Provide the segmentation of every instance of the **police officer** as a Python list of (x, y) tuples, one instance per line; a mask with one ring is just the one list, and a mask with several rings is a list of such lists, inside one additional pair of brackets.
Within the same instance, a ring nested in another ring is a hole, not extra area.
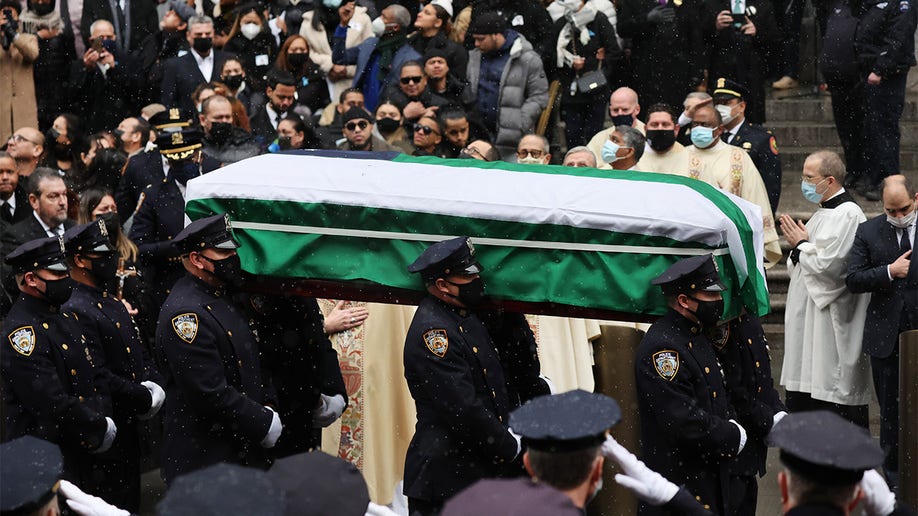
[(60, 514), (57, 497), (63, 466), (63, 459), (60, 448), (53, 443), (28, 435), (3, 443), (0, 447), (0, 454), (3, 458), (0, 464), (0, 511), (3, 515)]
[(6, 261), (14, 274), (21, 293), (3, 323), (2, 330), (6, 343), (0, 347), (0, 369), (2, 373), (6, 439), (32, 435), (59, 445), (64, 457), (64, 477), (81, 485), (91, 493), (104, 485), (104, 472), (100, 471), (97, 455), (110, 449), (115, 438), (117, 429), (112, 417), (112, 404), (107, 385), (96, 381), (97, 369), (94, 364), (89, 345), (71, 314), (58, 310), (71, 294), (71, 282), (67, 268), (63, 240), (58, 236), (25, 242), (7, 256)]
[(405, 376), (417, 409), (416, 431), (406, 453), (404, 493), (409, 497), (409, 512), (427, 515), (438, 512), (446, 499), (479, 479), (507, 473), (520, 450), (519, 440), (508, 431), (508, 419), (511, 403), (507, 392), (503, 369), (494, 346), (482, 321), (471, 309), (480, 304), (485, 286), (479, 274), (483, 269), (474, 256), (474, 247), (466, 236), (435, 243), (422, 253), (407, 269), (413, 273), (420, 273), (428, 294), (420, 303), (408, 331), (404, 351)]
[(810, 516), (851, 514), (859, 502), (866, 516), (883, 516), (915, 514), (906, 507), (896, 507), (896, 498), (875, 468), (883, 463), (884, 453), (868, 431), (829, 411), (793, 412), (776, 424), (769, 437), (770, 444), (779, 448), (783, 470), (778, 473), (778, 482), (782, 499), (783, 514), (790, 516)]
[(731, 493), (739, 502), (733, 505), (738, 514), (755, 513), (758, 489), (756, 476), (764, 476), (766, 469), (767, 448), (766, 439), (773, 426), (788, 413), (774, 385), (768, 346), (760, 320), (753, 315), (745, 313), (718, 327), (711, 339), (724, 372), (724, 378), (731, 403), (737, 415), (737, 421), (748, 431), (746, 446), (731, 465)]
[(906, 83), (909, 68), (916, 66), (914, 39), (917, 24), (914, 0), (865, 0), (860, 2), (859, 21), (855, 35), (855, 48), (862, 78), (866, 81), (865, 92), (866, 105), (864, 131), (867, 173), (869, 184), (864, 196), (870, 201), (881, 200), (880, 183), (886, 176), (900, 173), (899, 161), (900, 135), (899, 121), (904, 107)]
[(227, 462), (266, 469), (270, 460), (266, 449), (273, 447), (282, 431), (281, 421), (275, 410), (266, 406), (273, 402), (270, 382), (262, 378), (258, 341), (242, 311), (226, 292), (240, 287), (241, 267), (228, 215), (220, 214), (196, 220), (180, 232), (173, 241), (186, 273), (175, 285), (161, 310), (156, 335), (156, 349), (162, 356), (166, 386), (162, 476), (170, 484), (176, 476), (220, 462)]
[(107, 229), (103, 220), (98, 220), (72, 228), (65, 233), (64, 240), (70, 264), (70, 273), (74, 283), (73, 292), (62, 308), (74, 315), (74, 320), (89, 343), (97, 367), (104, 376), (110, 390), (114, 407), (114, 419), (119, 431), (111, 452), (107, 454), (105, 466), (110, 492), (99, 493), (110, 503), (134, 512), (139, 511), (140, 497), (140, 438), (138, 432), (138, 420), (148, 419), (157, 413), (166, 395), (157, 381), (159, 377), (145, 353), (135, 324), (124, 304), (113, 295), (117, 287), (116, 276), (120, 255), (111, 245)]
[(712, 94), (714, 105), (722, 117), (724, 129), (721, 137), (724, 142), (746, 150), (760, 174), (767, 192), (772, 213), (777, 211), (781, 190), (782, 165), (776, 140), (772, 133), (758, 125), (747, 121), (745, 116), (747, 89), (741, 84), (727, 78), (718, 78)]
[[(649, 467), (692, 492), (703, 505), (718, 514), (734, 514), (728, 487), (730, 462), (746, 445), (746, 431), (734, 418), (723, 376), (712, 345), (703, 330), (715, 327), (723, 311), (722, 293), (724, 289), (711, 254), (679, 260), (651, 282), (661, 287), (670, 309), (651, 327), (636, 350), (635, 369), (644, 459)], [(639, 514), (663, 514), (664, 510), (642, 504)]]

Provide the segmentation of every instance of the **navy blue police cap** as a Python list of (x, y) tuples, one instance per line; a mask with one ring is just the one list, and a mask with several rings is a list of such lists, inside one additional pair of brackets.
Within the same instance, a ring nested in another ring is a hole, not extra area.
[(673, 295), (698, 291), (719, 292), (727, 290), (721, 280), (713, 255), (707, 254), (683, 259), (676, 262), (650, 282), (654, 285), (660, 286), (664, 295)]
[(49, 502), (57, 493), (63, 469), (63, 458), (60, 449), (57, 445), (32, 436), (26, 435), (0, 445), (0, 513), (5, 516), (14, 516), (32, 514)]
[(161, 154), (169, 160), (178, 161), (186, 160), (192, 157), (195, 151), (203, 147), (203, 133), (199, 130), (195, 128), (186, 128), (169, 132), (163, 132), (158, 135), (155, 142)]
[(62, 237), (47, 237), (29, 241), (16, 248), (6, 257), (5, 262), (11, 266), (13, 273), (23, 273), (40, 269), (44, 269), (61, 272), (68, 270), (66, 263), (65, 249)]
[(780, 460), (792, 472), (821, 485), (844, 486), (855, 484), (862, 479), (864, 471), (875, 468), (884, 462), (884, 452), (867, 430), (848, 421), (833, 412), (825, 411), (789, 413), (775, 425), (768, 437), (770, 445), (780, 448)]
[(271, 516), (283, 516), (285, 505), (284, 491), (272, 482), (264, 471), (232, 464), (221, 463), (177, 477), (166, 493), (165, 497), (156, 505), (156, 513), (160, 516), (221, 516), (229, 514)]
[(438, 242), (426, 249), (413, 263), (408, 266), (408, 271), (414, 273), (420, 273), (425, 280), (454, 275), (468, 275), (480, 273), (484, 270), (480, 263), (475, 258), (475, 249), (469, 238), (464, 236)]
[(227, 214), (218, 214), (193, 221), (173, 238), (172, 244), (182, 255), (194, 251), (200, 251), (207, 248), (230, 249), (236, 249), (241, 246), (235, 239), (231, 222)]
[(274, 483), (285, 491), (287, 503), (286, 516), (362, 516), (366, 514), (370, 499), (366, 483), (360, 471), (352, 464), (338, 457), (319, 451), (314, 451), (290, 456), (277, 460), (268, 472), (268, 476)]
[(91, 222), (71, 228), (65, 232), (63, 238), (67, 255), (72, 255), (82, 253), (110, 253), (116, 251), (112, 245), (107, 228), (103, 219), (101, 218)]
[(578, 389), (559, 394), (540, 396), (513, 411), (510, 416), (510, 426), (515, 433), (521, 436), (524, 445), (535, 450), (550, 452), (572, 452), (599, 445), (606, 440), (606, 431), (621, 421), (621, 409), (615, 400), (607, 396)]
[(584, 512), (575, 506), (570, 498), (562, 492), (544, 483), (534, 481), (528, 478), (518, 478), (516, 479), (483, 479), (461, 491), (446, 503), (440, 515), (445, 516), (477, 516), (493, 514), (512, 516), (581, 516)]
[(170, 107), (150, 117), (149, 121), (152, 127), (158, 132), (175, 132), (191, 126), (195, 116), (191, 111), (177, 107)]
[(735, 98), (742, 100), (748, 96), (748, 89), (742, 84), (727, 78), (718, 78), (715, 83), (715, 87), (711, 94), (714, 100), (729, 100)]

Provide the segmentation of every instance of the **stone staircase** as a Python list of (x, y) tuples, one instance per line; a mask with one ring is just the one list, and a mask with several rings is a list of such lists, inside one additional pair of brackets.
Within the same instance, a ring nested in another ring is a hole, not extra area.
[[(842, 153), (834, 125), (829, 95), (817, 95), (803, 89), (775, 95), (767, 101), (768, 128), (775, 134), (781, 154), (783, 171), (782, 192), (778, 213), (786, 213), (805, 222), (817, 207), (803, 199), (800, 191), (800, 179), (804, 159), (813, 152), (826, 148)], [(766, 272), (768, 281), (772, 312), (762, 320), (773, 345), (783, 343), (783, 325), (789, 274), (783, 261)], [(908, 96), (901, 121), (902, 135), (900, 157), (903, 172), (918, 183), (918, 96)], [(855, 198), (869, 219), (883, 213), (882, 203), (869, 201), (855, 193)], [(785, 261), (790, 249), (782, 239), (782, 247)]]

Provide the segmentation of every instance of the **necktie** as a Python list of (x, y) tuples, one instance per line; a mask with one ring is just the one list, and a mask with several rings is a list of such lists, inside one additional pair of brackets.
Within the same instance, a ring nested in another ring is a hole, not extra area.
[(907, 227), (902, 229), (902, 235), (900, 241), (900, 249), (902, 253), (909, 251), (911, 248), (911, 244), (909, 238), (909, 228)]
[(742, 4), (742, 0), (735, 0), (734, 2), (734, 6), (733, 13), (739, 14), (743, 13)]
[(0, 216), (4, 221), (12, 223), (13, 218), (12, 208), (9, 203), (3, 203), (2, 208), (0, 211)]

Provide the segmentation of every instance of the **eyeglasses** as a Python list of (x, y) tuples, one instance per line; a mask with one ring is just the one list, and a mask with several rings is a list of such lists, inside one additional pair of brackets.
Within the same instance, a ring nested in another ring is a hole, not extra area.
[(531, 155), (532, 157), (537, 159), (542, 158), (545, 153), (541, 150), (532, 150), (522, 149), (517, 151), (517, 155), (519, 159), (523, 159), (527, 157), (527, 155)]
[(809, 177), (805, 175), (801, 175), (801, 179), (806, 182), (812, 184), (817, 184), (823, 181), (827, 176), (823, 176)]
[(357, 122), (350, 122), (345, 125), (345, 128), (349, 131), (354, 131), (358, 129), (362, 130), (367, 128), (369, 124), (367, 121), (362, 120)]
[(414, 124), (414, 132), (421, 132), (425, 135), (429, 135), (433, 133), (440, 135), (440, 132), (428, 126), (418, 123)]
[(423, 80), (423, 76), (410, 76), (408, 77), (404, 77), (400, 78), (400, 80), (401, 84), (406, 85), (410, 83), (421, 84), (419, 83)]
[(28, 142), (33, 144), (34, 145), (39, 145), (39, 143), (37, 142), (24, 137), (24, 136), (18, 134), (14, 134), (8, 138), (8, 141), (12, 141), (17, 143)]
[(471, 156), (476, 156), (482, 160), (487, 162), (491, 162), (488, 158), (476, 148), (469, 146), (467, 146), (461, 151)]

